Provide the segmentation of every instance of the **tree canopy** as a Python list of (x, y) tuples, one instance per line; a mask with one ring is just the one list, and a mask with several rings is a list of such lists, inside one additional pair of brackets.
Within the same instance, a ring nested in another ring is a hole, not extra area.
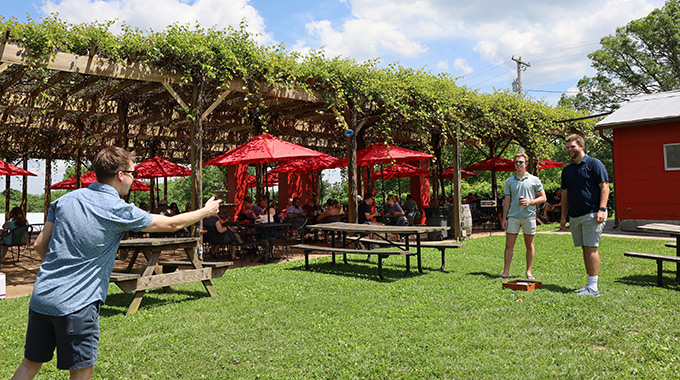
[(632, 96), (680, 89), (680, 14), (680, 4), (678, 0), (668, 0), (661, 9), (656, 9), (647, 16), (630, 22), (626, 25), (616, 29), (616, 33), (600, 39), (601, 48), (588, 55), (598, 73), (591, 78), (585, 77), (578, 82), (580, 93), (574, 96), (563, 96), (561, 104), (584, 110), (595, 111), (609, 111), (617, 108), (620, 103), (629, 100)]
[[(340, 57), (328, 58), (319, 50), (304, 56), (287, 50), (284, 45), (264, 46), (257, 44), (242, 24), (240, 28), (230, 28), (226, 30), (174, 24), (159, 32), (142, 30), (123, 24), (119, 33), (111, 32), (113, 21), (84, 24), (69, 24), (52, 15), (37, 22), (30, 19), (24, 23), (0, 17), (0, 28), (7, 31), (5, 41), (20, 45), (30, 51), (32, 75), (43, 73), (42, 83), (47, 83), (55, 76), (42, 66), (58, 52), (101, 57), (125, 64), (143, 63), (180, 73), (184, 85), (216, 89), (232, 79), (243, 80), (245, 94), (242, 112), (264, 131), (276, 132), (282, 122), (263, 110), (267, 107), (261, 94), (271, 88), (295, 89), (322, 95), (321, 107), (310, 112), (331, 115), (331, 120), (325, 119), (326, 129), (338, 136), (344, 126), (340, 119), (347, 108), (358, 109), (361, 118), (371, 124), (371, 140), (390, 140), (411, 141), (423, 148), (428, 146), (431, 134), (436, 133), (446, 137), (459, 130), (463, 141), (474, 144), (503, 140), (516, 142), (530, 151), (539, 153), (552, 139), (577, 131), (587, 134), (593, 125), (586, 121), (558, 124), (560, 120), (575, 118), (582, 114), (562, 107), (552, 107), (540, 101), (525, 100), (508, 91), (498, 91), (488, 94), (457, 85), (452, 76), (413, 69), (394, 64), (381, 68), (377, 60), (362, 62)], [(183, 117), (191, 120), (220, 94), (218, 90), (199, 91), (199, 99)], [(59, 89), (49, 88), (51, 94)]]

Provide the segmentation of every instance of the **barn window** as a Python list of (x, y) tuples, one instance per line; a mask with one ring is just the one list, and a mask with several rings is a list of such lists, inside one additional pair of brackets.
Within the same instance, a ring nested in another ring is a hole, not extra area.
[(675, 144), (664, 144), (664, 161), (666, 170), (680, 170), (680, 142)]

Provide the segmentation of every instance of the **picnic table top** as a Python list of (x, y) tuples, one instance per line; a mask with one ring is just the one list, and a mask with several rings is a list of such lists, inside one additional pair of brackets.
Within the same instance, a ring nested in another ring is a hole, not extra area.
[(339, 222), (335, 222), (333, 223), (308, 225), (308, 228), (329, 231), (354, 232), (383, 233), (408, 234), (416, 234), (440, 231), (448, 230), (451, 227), (445, 226), (422, 226), (418, 225), (414, 226), (402, 226), (384, 225), (362, 224)]
[(651, 223), (643, 225), (636, 227), (639, 229), (647, 231), (656, 232), (666, 233), (671, 235), (680, 236), (680, 225), (671, 224), (665, 223)]
[(187, 237), (175, 238), (169, 237), (171, 238), (144, 238), (121, 240), (119, 248), (144, 247), (153, 247), (171, 245), (185, 244), (190, 243), (196, 243), (200, 241), (200, 237)]

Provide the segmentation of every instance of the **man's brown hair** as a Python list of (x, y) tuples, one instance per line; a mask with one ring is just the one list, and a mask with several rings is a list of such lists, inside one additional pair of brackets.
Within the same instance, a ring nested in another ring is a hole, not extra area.
[(573, 141), (577, 141), (576, 142), (580, 147), (584, 147), (585, 146), (585, 142), (583, 137), (581, 135), (575, 134), (570, 134), (572, 135), (568, 135), (565, 139), (565, 143), (569, 143)]
[(517, 157), (523, 157), (524, 159), (525, 164), (529, 165), (528, 164), (528, 160), (529, 160), (528, 156), (524, 153), (518, 153), (514, 155), (515, 160)]
[(124, 149), (117, 147), (108, 147), (101, 150), (95, 157), (93, 161), (93, 168), (98, 182), (109, 182), (119, 171), (128, 169), (129, 163), (134, 161), (134, 154)]

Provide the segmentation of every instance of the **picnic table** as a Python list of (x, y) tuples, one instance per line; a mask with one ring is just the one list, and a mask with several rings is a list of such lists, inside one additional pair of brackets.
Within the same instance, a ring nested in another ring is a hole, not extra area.
[[(676, 261), (676, 284), (680, 283), (680, 225), (664, 223), (652, 223), (639, 226), (637, 228), (644, 231), (651, 232), (664, 233), (676, 238), (676, 244), (667, 244), (665, 245), (676, 249), (676, 258), (673, 260), (669, 259), (664, 261)], [(659, 264), (659, 270), (661, 270), (661, 259), (654, 257)], [(663, 255), (655, 255), (659, 257)], [(642, 257), (638, 255), (637, 257)]]
[[(332, 265), (335, 265), (335, 253), (342, 253), (344, 262), (347, 262), (346, 255), (354, 253), (359, 254), (374, 254), (378, 256), (379, 260), (379, 275), (382, 280), (382, 258), (388, 255), (397, 254), (401, 254), (406, 256), (406, 275), (410, 274), (410, 256), (415, 255), (417, 259), (418, 272), (423, 273), (422, 269), (421, 250), (421, 234), (446, 230), (449, 226), (403, 226), (381, 225), (348, 223), (344, 222), (335, 222), (324, 224), (316, 224), (308, 226), (308, 228), (331, 232), (332, 242), (332, 247), (324, 247), (318, 250), (332, 253)], [(380, 239), (384, 241), (385, 245), (398, 250), (386, 251), (355, 250), (348, 248), (348, 244), (360, 242), (372, 233)], [(305, 251), (306, 266), (308, 267), (308, 252), (321, 246), (317, 246), (302, 244), (291, 246)], [(388, 239), (388, 234), (398, 234), (404, 236), (404, 241), (396, 242)], [(409, 237), (414, 234), (416, 238), (415, 246), (416, 250), (415, 254), (410, 252), (410, 242)], [(335, 232), (342, 233), (342, 245), (336, 248), (335, 236)], [(352, 240), (348, 242), (347, 235), (350, 233), (358, 234)]]
[[(211, 278), (218, 278), (222, 276), (231, 262), (208, 263), (202, 263), (195, 252), (201, 239), (197, 237), (186, 237), (182, 238), (147, 238), (122, 240), (118, 249), (133, 249), (134, 252), (127, 267), (124, 272), (113, 272), (109, 280), (126, 292), (135, 292), (134, 297), (125, 316), (135, 314), (139, 307), (147, 289), (162, 288), (167, 292), (171, 291), (170, 286), (175, 285), (201, 281), (210, 296), (218, 296), (211, 282)], [(189, 261), (177, 261), (161, 262), (160, 257), (163, 251), (173, 251), (177, 249), (183, 249)], [(132, 270), (141, 252), (146, 259), (147, 264), (142, 273), (137, 275)], [(189, 270), (174, 271), (180, 267), (187, 267)]]

